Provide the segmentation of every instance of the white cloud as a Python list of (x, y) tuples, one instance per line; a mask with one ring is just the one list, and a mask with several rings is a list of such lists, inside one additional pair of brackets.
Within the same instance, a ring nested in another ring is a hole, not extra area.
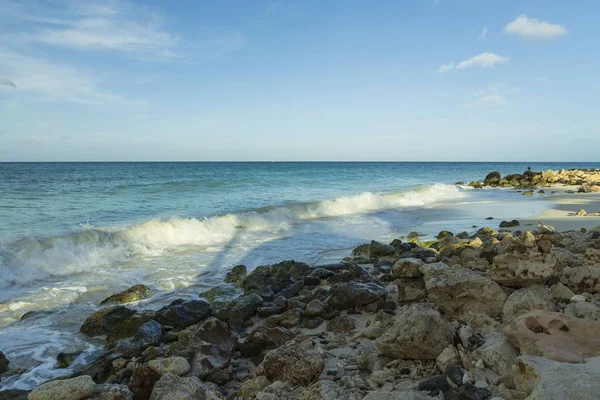
[(474, 100), (471, 102), (466, 104), (467, 107), (474, 107), (486, 105), (504, 105), (509, 104), (505, 94), (509, 93), (519, 92), (521, 88), (515, 87), (508, 87), (505, 85), (493, 85), (485, 89), (479, 90), (473, 93)]
[(516, 34), (527, 39), (549, 39), (566, 35), (567, 33), (567, 29), (561, 25), (538, 20), (533, 18), (530, 18), (523, 14), (516, 18), (516, 19), (505, 26), (504, 31), (509, 34)]
[(484, 27), (479, 36), (480, 39), (485, 40), (486, 38), (487, 32), (488, 34), (488, 30), (487, 26), (484, 26)]
[(16, 86), (14, 82), (7, 78), (0, 76), (0, 86), (7, 86), (9, 87), (16, 88)]
[(100, 77), (90, 72), (83, 72), (81, 68), (74, 68), (67, 65), (31, 57), (8, 51), (0, 51), (0, 68), (11, 73), (13, 83), (17, 89), (17, 93), (27, 93), (34, 94), (37, 100), (54, 100), (85, 104), (141, 104), (103, 90), (99, 88)]
[(509, 62), (508, 58), (500, 56), (494, 53), (485, 52), (475, 56), (456, 64), (452, 62), (445, 64), (441, 65), (437, 70), (438, 73), (441, 73), (449, 71), (453, 69), (461, 69), (481, 67), (492, 67), (497, 64)]

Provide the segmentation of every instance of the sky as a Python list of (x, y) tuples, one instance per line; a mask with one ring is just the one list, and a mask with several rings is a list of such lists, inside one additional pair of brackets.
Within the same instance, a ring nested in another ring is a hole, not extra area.
[(476, 161), (597, 161), (600, 144), (600, 51), (600, 2), (589, 0), (569, 2), (561, 0), (404, 0), (400, 1), (316, 0), (202, 0), (154, 1), (0, 0), (0, 161)]

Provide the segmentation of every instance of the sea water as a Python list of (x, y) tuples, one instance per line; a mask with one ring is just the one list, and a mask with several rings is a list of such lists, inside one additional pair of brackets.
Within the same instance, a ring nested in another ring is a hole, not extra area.
[[(67, 351), (82, 351), (74, 366), (82, 365), (102, 348), (102, 340), (89, 339), (78, 333), (79, 327), (105, 297), (141, 282), (153, 289), (154, 296), (131, 307), (142, 309), (156, 309), (176, 298), (197, 298), (200, 292), (222, 284), (222, 277), (233, 265), (244, 264), (250, 268), (289, 259), (315, 264), (338, 260), (359, 244), (372, 239), (388, 241), (414, 230), (427, 237), (440, 229), (468, 230), (492, 214), (497, 218), (513, 218), (539, 215), (543, 203), (510, 190), (475, 190), (454, 183), (482, 179), (488, 172), (521, 173), (529, 166), (525, 163), (262, 163), (0, 163), (0, 349), (11, 361), (11, 367), (26, 369), (26, 373), (0, 381), (0, 389), (33, 387), (43, 381), (72, 372), (54, 368), (57, 353)], [(533, 170), (598, 167), (598, 163), (531, 163)]]

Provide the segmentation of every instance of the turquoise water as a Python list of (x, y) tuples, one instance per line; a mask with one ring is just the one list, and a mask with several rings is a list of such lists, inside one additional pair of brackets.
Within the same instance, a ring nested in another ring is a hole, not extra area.
[[(68, 373), (54, 368), (55, 355), (61, 351), (83, 350), (89, 355), (102, 344), (88, 340), (77, 333), (80, 325), (106, 296), (142, 282), (155, 291), (153, 298), (132, 307), (157, 308), (176, 297), (197, 297), (200, 291), (221, 284), (223, 272), (241, 262), (250, 267), (292, 258), (314, 264), (344, 257), (353, 246), (371, 239), (387, 240), (420, 228), (432, 230), (448, 227), (466, 229), (489, 213), (498, 218), (537, 215), (540, 203), (512, 191), (494, 190), (474, 190), (454, 185), (456, 181), (481, 180), (489, 171), (498, 170), (504, 174), (522, 172), (528, 167), (527, 163), (25, 163), (0, 163), (0, 349), (14, 362), (13, 366), (29, 369), (20, 377), (3, 381), (0, 386), (27, 388), (41, 381)], [(531, 163), (533, 170), (569, 168), (600, 167), (598, 163)], [(21, 321), (20, 317), (27, 311), (44, 311), (36, 317)], [(437, 209), (435, 220), (428, 219), (426, 210)]]

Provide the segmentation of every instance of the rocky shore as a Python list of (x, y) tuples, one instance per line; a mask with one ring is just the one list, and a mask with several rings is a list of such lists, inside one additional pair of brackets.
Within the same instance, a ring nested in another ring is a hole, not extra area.
[[(259, 267), (248, 273), (245, 266), (235, 266), (225, 279), (228, 284), (199, 295), (198, 300), (179, 300), (155, 312), (136, 311), (121, 304), (148, 297), (148, 289), (140, 284), (103, 302), (107, 306), (89, 317), (80, 330), (89, 337), (106, 336), (106, 353), (70, 377), (45, 383), (31, 391), (0, 391), (0, 399), (62, 400), (283, 399), (315, 400), (320, 399), (474, 399), (596, 399), (600, 388), (600, 336), (600, 230), (559, 232), (517, 231), (510, 233), (482, 227), (475, 235), (440, 232), (436, 241), (420, 242), (417, 234), (385, 244), (374, 241), (355, 248), (351, 256), (337, 264), (313, 266), (293, 261)], [(0, 368), (10, 374), (9, 360), (0, 355)], [(233, 300), (225, 300), (237, 290), (242, 294)], [(69, 355), (62, 355), (63, 364), (69, 364)]]

